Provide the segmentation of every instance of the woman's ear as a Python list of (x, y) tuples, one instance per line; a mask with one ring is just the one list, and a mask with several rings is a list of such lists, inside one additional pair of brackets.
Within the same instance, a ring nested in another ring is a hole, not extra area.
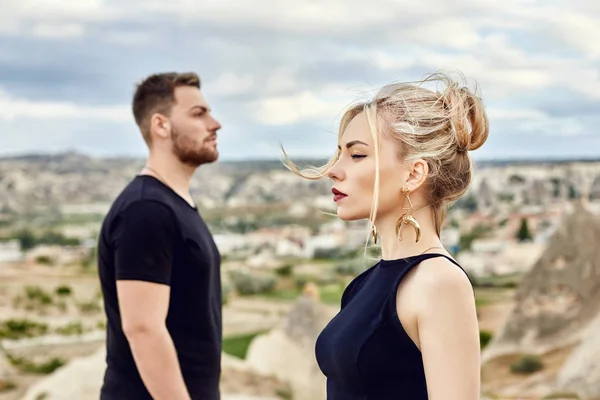
[(406, 185), (410, 192), (412, 192), (416, 190), (423, 185), (428, 175), (429, 171), (428, 165), (426, 161), (422, 159), (418, 159), (408, 166), (409, 170), (408, 171), (409, 173)]

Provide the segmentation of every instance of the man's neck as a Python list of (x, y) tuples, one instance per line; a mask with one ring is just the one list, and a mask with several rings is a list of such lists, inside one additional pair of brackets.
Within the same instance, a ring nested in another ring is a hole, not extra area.
[(168, 186), (176, 193), (191, 205), (196, 206), (190, 194), (190, 182), (196, 168), (183, 164), (177, 160), (164, 160), (157, 157), (150, 156), (140, 174), (153, 176)]

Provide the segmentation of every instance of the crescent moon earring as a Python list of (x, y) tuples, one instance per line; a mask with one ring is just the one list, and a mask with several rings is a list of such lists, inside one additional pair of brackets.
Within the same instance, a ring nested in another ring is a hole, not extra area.
[(372, 226), (371, 232), (374, 244), (377, 244), (377, 230), (375, 225), (373, 223)]
[(404, 212), (397, 222), (396, 227), (396, 234), (399, 241), (402, 241), (402, 231), (407, 224), (413, 226), (416, 234), (416, 242), (419, 242), (421, 235), (421, 231), (420, 226), (418, 222), (411, 214), (413, 210), (413, 206), (410, 199), (409, 192), (409, 188), (403, 188), (403, 193), (406, 198), (405, 202), (408, 201), (408, 208), (404, 207), (402, 209)]

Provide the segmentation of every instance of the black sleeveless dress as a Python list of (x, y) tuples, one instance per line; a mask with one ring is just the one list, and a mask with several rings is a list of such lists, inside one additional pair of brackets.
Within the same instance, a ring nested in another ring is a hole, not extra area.
[(437, 257), (445, 257), (462, 269), (454, 260), (442, 254), (429, 253), (396, 260), (382, 260), (356, 277), (348, 286), (342, 296), (340, 312), (326, 326), (317, 339), (315, 348), (318, 365), (327, 379), (327, 400), (427, 400), (428, 396), (421, 352), (407, 334), (399, 320), (396, 308), (396, 296), (398, 285), (410, 270), (426, 259)]

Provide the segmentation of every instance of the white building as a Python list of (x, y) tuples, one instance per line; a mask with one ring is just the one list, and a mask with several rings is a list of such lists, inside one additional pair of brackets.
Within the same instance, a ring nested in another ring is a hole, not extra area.
[(345, 247), (346, 243), (346, 234), (328, 234), (326, 235), (320, 235), (314, 236), (306, 240), (304, 250), (304, 257), (308, 258), (312, 258), (317, 250), (331, 250), (340, 248)]
[(304, 251), (302, 245), (296, 241), (291, 240), (286, 238), (281, 238), (277, 243), (275, 252), (278, 257), (301, 257), (304, 255)]
[(0, 263), (17, 262), (23, 260), (23, 254), (21, 250), (19, 240), (12, 240), (5, 242), (0, 242)]

